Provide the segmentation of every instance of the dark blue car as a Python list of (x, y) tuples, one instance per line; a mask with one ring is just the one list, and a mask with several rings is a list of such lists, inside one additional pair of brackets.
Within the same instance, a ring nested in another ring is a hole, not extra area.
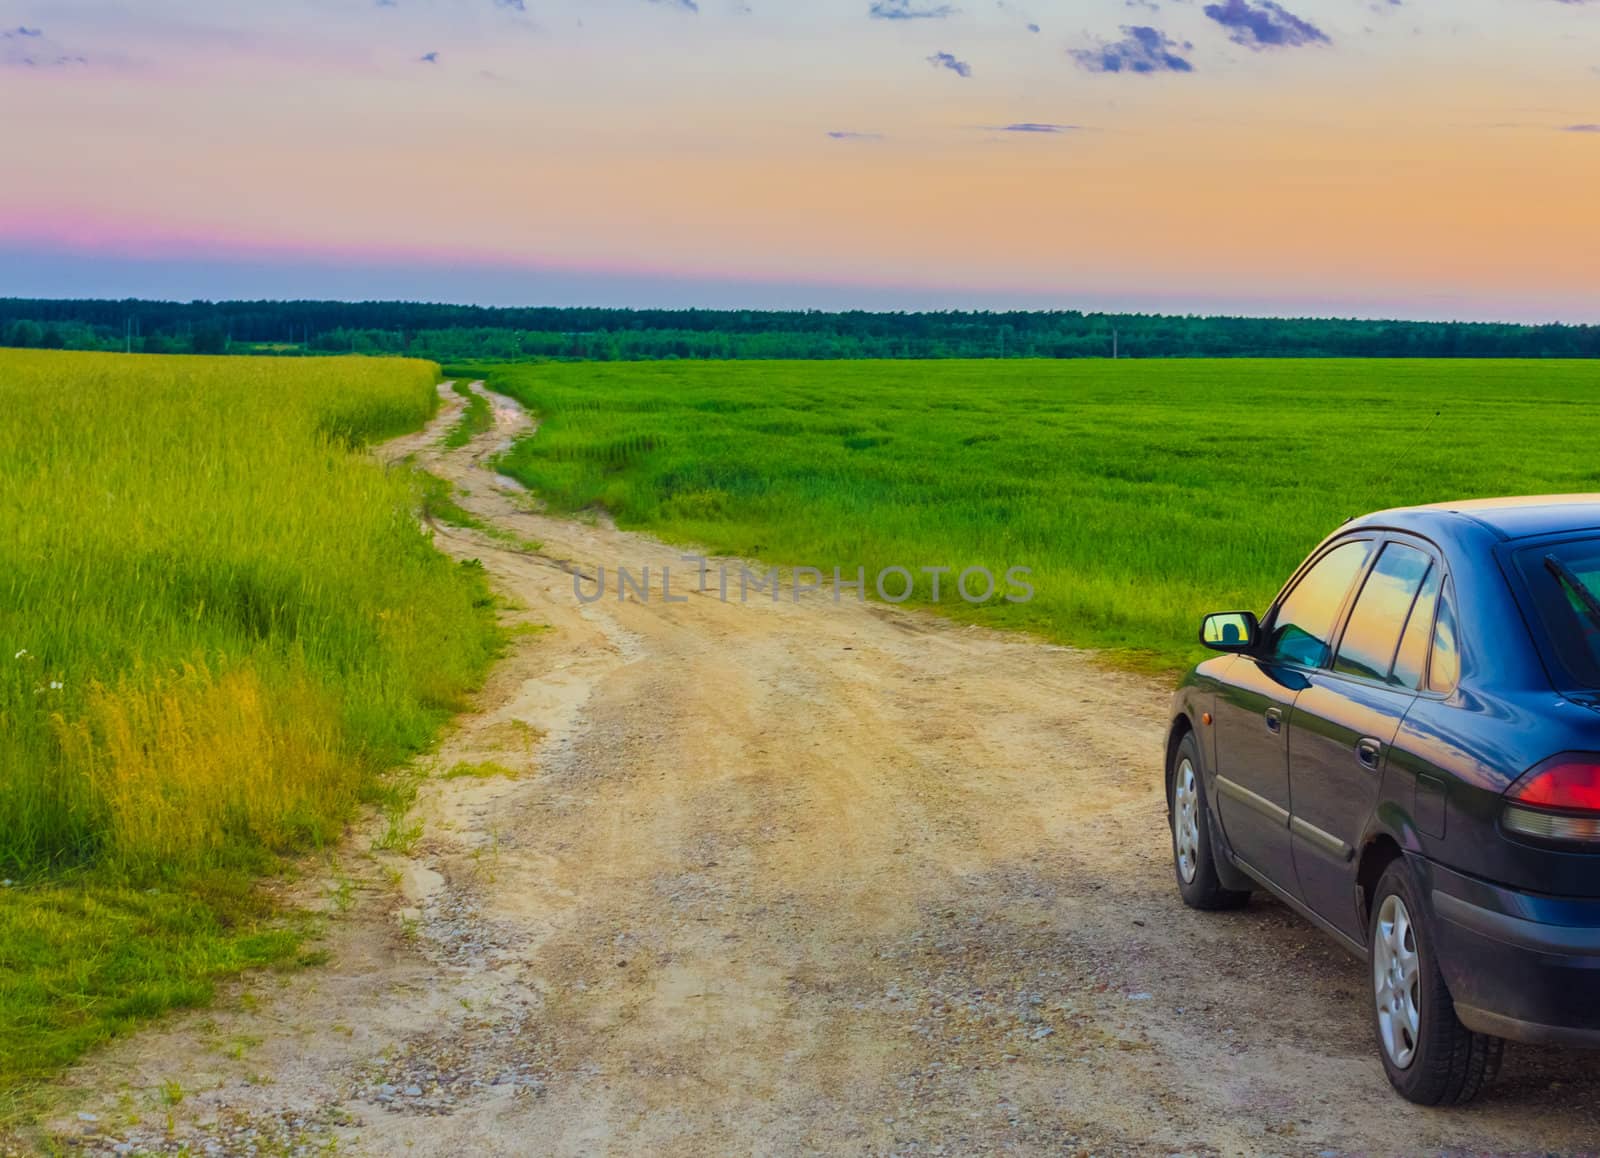
[(1345, 524), (1310, 555), (1259, 621), (1250, 611), (1208, 616), (1201, 642), (1225, 655), (1201, 663), (1186, 677), (1175, 698), (1165, 766), (1176, 872), (1184, 902), (1201, 910), (1238, 907), (1257, 889), (1276, 895), (1372, 965), (1372, 1016), (1384, 1066), (1399, 1094), (1424, 1105), (1471, 1099), (1498, 1070), (1504, 1040), (1600, 1047), (1600, 494), (1475, 501), (1380, 512)]

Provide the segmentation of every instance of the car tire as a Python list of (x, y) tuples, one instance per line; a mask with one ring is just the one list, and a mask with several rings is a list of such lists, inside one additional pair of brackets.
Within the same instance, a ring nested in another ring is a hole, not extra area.
[(1379, 1052), (1388, 1077), (1395, 1090), (1408, 1101), (1425, 1106), (1454, 1105), (1471, 1101), (1490, 1083), (1498, 1071), (1503, 1054), (1504, 1040), (1470, 1031), (1460, 1021), (1437, 961), (1435, 943), (1418, 887), (1403, 859), (1396, 859), (1385, 870), (1374, 893), (1369, 920), (1372, 1008)]
[(1224, 910), (1242, 908), (1250, 899), (1250, 892), (1224, 888), (1217, 874), (1198, 746), (1193, 733), (1187, 733), (1174, 750), (1169, 777), (1169, 816), (1175, 874), (1182, 899), (1187, 906), (1200, 910)]

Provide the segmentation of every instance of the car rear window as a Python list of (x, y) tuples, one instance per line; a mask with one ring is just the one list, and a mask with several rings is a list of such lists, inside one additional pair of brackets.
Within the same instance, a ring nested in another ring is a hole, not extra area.
[(1593, 538), (1531, 548), (1518, 552), (1516, 561), (1534, 601), (1536, 630), (1543, 635), (1544, 650), (1555, 658), (1564, 671), (1569, 686), (1600, 690), (1600, 539)]
[(1441, 573), (1439, 567), (1433, 567), (1429, 572), (1416, 599), (1396, 656), (1390, 681), (1407, 689), (1419, 690), (1422, 686), (1434, 637), (1434, 623), (1441, 585)]

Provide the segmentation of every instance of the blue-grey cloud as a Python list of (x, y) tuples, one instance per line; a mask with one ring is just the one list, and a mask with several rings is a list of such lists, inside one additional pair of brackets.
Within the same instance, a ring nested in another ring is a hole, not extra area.
[(869, 9), (869, 16), (874, 19), (890, 20), (944, 19), (954, 14), (956, 9), (948, 5), (917, 6), (913, 4), (913, 0), (874, 0)]
[(1030, 22), (1026, 26), (1027, 30), (1031, 33), (1037, 34), (1041, 32), (1041, 28), (1039, 24)]
[(840, 130), (834, 130), (827, 133), (828, 138), (839, 141), (851, 141), (874, 142), (884, 140), (883, 134), (875, 132), (867, 132)]
[(1063, 134), (1081, 130), (1082, 126), (1069, 124), (1038, 122), (1018, 122), (1013, 124), (989, 127), (989, 131), (1023, 134)]
[(511, 10), (520, 13), (526, 13), (526, 5), (525, 0), (494, 0), (495, 7)]
[(649, 0), (650, 3), (671, 7), (698, 14), (700, 10), (697, 0)]
[(1571, 133), (1594, 134), (1600, 134), (1600, 124), (1592, 123), (1581, 123), (1564, 126), (1563, 131)]
[(940, 51), (926, 58), (928, 62), (936, 68), (948, 70), (963, 78), (969, 78), (973, 75), (970, 64), (959, 59), (949, 52)]
[(1287, 10), (1273, 0), (1228, 0), (1224, 3), (1207, 4), (1203, 10), (1207, 17), (1226, 28), (1232, 41), (1255, 50), (1331, 43), (1331, 39), (1316, 26)]
[(71, 52), (45, 35), (41, 28), (27, 26), (17, 26), (0, 31), (0, 42), (8, 42), (0, 50), (0, 67), (29, 69), (60, 68), (88, 65), (88, 60), (85, 56)]
[(436, 64), (440, 62), (440, 53), (437, 51), (428, 51), (416, 59), (418, 63)]
[(23, 53), (0, 55), (0, 67), (12, 67), (28, 69), (65, 68), (88, 65), (88, 58), (79, 54)]
[(1176, 41), (1160, 30), (1147, 26), (1122, 26), (1123, 39), (1092, 48), (1071, 50), (1071, 54), (1080, 66), (1091, 72), (1149, 74), (1164, 72), (1191, 73), (1195, 68), (1184, 54), (1193, 50), (1192, 43)]

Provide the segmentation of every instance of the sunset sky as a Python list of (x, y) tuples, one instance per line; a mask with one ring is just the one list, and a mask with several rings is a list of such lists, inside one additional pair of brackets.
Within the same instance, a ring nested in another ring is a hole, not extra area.
[(758, 0), (139, 0), (0, 0), (0, 296), (410, 297), (506, 304), (1079, 308), (1600, 321), (1600, 0)]

